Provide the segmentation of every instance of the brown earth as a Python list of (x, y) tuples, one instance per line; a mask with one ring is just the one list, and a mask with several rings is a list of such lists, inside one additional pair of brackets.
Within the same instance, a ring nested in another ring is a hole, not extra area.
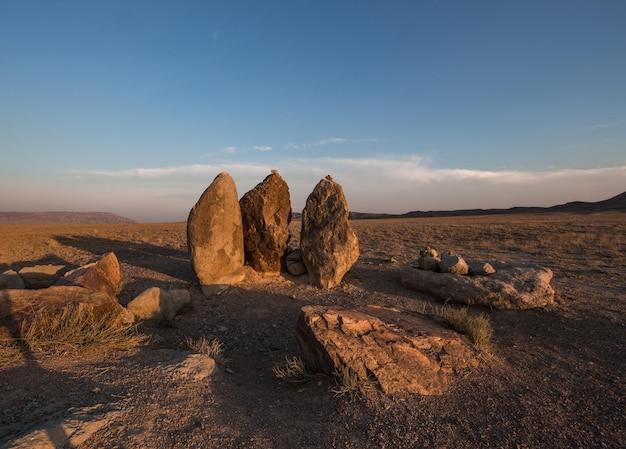
[[(626, 447), (626, 215), (618, 213), (580, 216), (567, 214), (352, 221), (360, 241), (361, 257), (338, 288), (322, 291), (308, 285), (305, 277), (264, 278), (250, 273), (246, 281), (215, 298), (202, 298), (186, 253), (185, 223), (165, 224), (0, 226), (0, 271), (43, 263), (60, 263), (77, 266), (97, 255), (114, 250), (129, 281), (119, 298), (124, 305), (147, 287), (190, 288), (194, 306), (169, 326), (141, 325), (139, 331), (154, 337), (150, 347), (112, 354), (46, 354), (22, 352), (20, 361), (0, 369), (0, 446), (10, 447), (15, 437), (39, 434), (40, 440), (62, 445), (74, 428), (82, 428), (83, 434), (71, 440), (82, 448), (400, 448), (423, 447), (444, 448)], [(553, 269), (557, 303), (549, 308), (524, 311), (479, 310), (489, 315), (495, 332), (490, 357), (442, 396), (372, 396), (356, 403), (332, 395), (333, 379), (320, 379), (294, 388), (280, 383), (271, 372), (274, 365), (299, 354), (295, 338), (296, 319), (302, 306), (310, 304), (338, 304), (346, 307), (376, 304), (420, 311), (440, 304), (400, 286), (399, 269), (419, 256), (419, 249), (426, 246), (457, 252), (470, 259), (498, 259), (541, 264)], [(173, 353), (183, 353), (185, 337), (219, 338), (230, 361), (207, 380), (193, 383), (173, 376), (164, 368)], [(291, 225), (297, 234), (299, 221)]]

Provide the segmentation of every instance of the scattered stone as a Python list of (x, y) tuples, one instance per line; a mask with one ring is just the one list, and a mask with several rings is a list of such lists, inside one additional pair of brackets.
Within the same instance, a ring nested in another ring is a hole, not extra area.
[(468, 305), (476, 304), (498, 309), (528, 309), (546, 306), (554, 302), (554, 291), (550, 284), (553, 274), (550, 269), (534, 264), (526, 264), (494, 261), (489, 264), (497, 271), (489, 276), (461, 276), (450, 273), (437, 273), (416, 269), (409, 266), (403, 268), (401, 272), (401, 282), (407, 288), (429, 294), (442, 301), (450, 301)]
[[(46, 314), (53, 314), (60, 313), (69, 306), (78, 306), (92, 311), (97, 315), (103, 315), (115, 317), (125, 323), (134, 323), (134, 316), (114, 298), (107, 294), (92, 291), (81, 287), (69, 286), (53, 286), (48, 288), (38, 289), (25, 289), (3, 290), (0, 296), (0, 338), (13, 338), (22, 325), (26, 325), (38, 319), (41, 311), (45, 309)], [(7, 332), (11, 335), (7, 337)]]
[(344, 276), (359, 257), (359, 251), (358, 240), (348, 221), (348, 206), (341, 186), (332, 179), (330, 175), (320, 181), (309, 196), (302, 214), (302, 225), (300, 242), (304, 263), (307, 269), (311, 283), (319, 288), (331, 288), (339, 284)]
[(23, 280), (16, 271), (12, 270), (8, 270), (1, 274), (0, 275), (0, 289), (24, 289), (25, 285)]
[(438, 257), (428, 256), (421, 256), (418, 260), (418, 267), (423, 270), (433, 271), (438, 272), (440, 271), (440, 260)]
[(447, 253), (441, 254), (441, 259), (439, 263), (440, 273), (452, 273), (457, 274), (464, 275), (468, 274), (469, 268), (467, 264), (464, 259), (460, 256)]
[(496, 271), (490, 263), (479, 261), (468, 261), (469, 270), (468, 274), (471, 276), (478, 276), (476, 275), (485, 276), (490, 275), (496, 272)]
[(278, 173), (274, 169), (271, 174), (261, 183), (244, 195), (239, 202), (241, 209), (244, 240), (245, 262), (256, 271), (267, 274), (280, 274), (281, 268), (281, 262), (290, 237), (289, 224), (291, 220), (291, 205), (288, 185)]
[(92, 290), (108, 294), (114, 297), (117, 296), (121, 282), (121, 277), (120, 266), (117, 257), (113, 252), (109, 252), (96, 261), (83, 266), (67, 273), (55, 283), (58, 285), (69, 285), (80, 286)]
[(191, 353), (181, 353), (177, 351), (169, 349), (161, 349), (158, 354), (163, 358), (167, 358), (164, 362), (160, 363), (160, 367), (175, 380), (181, 379), (193, 382), (198, 382), (207, 379), (212, 375), (216, 368), (216, 363), (214, 359), (207, 354)]
[(240, 282), (245, 277), (244, 264), (244, 249), (241, 210), (234, 181), (228, 173), (220, 173), (204, 192), (191, 210), (187, 221), (187, 233), (188, 245), (192, 266), (198, 278), (204, 295), (218, 294), (227, 289), (230, 285)]
[(422, 257), (426, 257), (439, 258), (439, 253), (435, 249), (428, 247), (421, 250), (420, 251), (420, 256)]
[(22, 268), (18, 273), (24, 282), (26, 289), (38, 289), (50, 287), (54, 284), (61, 275), (61, 274), (66, 267), (63, 265), (53, 265), (50, 264), (46, 265), (40, 265)]
[(456, 332), (442, 326), (423, 315), (392, 309), (371, 306), (362, 310), (350, 310), (335, 306), (304, 306), (297, 324), (296, 336), (307, 366), (314, 371), (331, 375), (336, 372), (344, 372), (348, 369), (364, 380), (374, 381), (385, 394), (419, 393), (425, 395), (437, 395), (445, 392), (454, 378), (463, 375), (478, 364), (477, 354), (467, 339)]
[(151, 320), (162, 321), (160, 320), (172, 321), (179, 312), (187, 305), (191, 303), (191, 297), (189, 291), (185, 290), (173, 290), (167, 291), (157, 287), (153, 287), (146, 290), (130, 302), (127, 307), (130, 312), (139, 320)]
[(287, 269), (289, 273), (295, 276), (299, 276), (304, 274), (307, 273), (307, 269), (303, 262), (301, 261), (287, 261), (286, 264)]

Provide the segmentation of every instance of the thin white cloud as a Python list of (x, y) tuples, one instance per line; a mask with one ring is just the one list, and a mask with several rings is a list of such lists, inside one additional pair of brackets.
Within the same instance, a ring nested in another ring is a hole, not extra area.
[(238, 148), (235, 146), (228, 146), (218, 150), (218, 152), (223, 153), (229, 154), (233, 154), (237, 152)]
[(616, 120), (616, 121), (600, 123), (591, 125), (590, 126), (586, 126), (585, 129), (590, 130), (595, 130), (620, 126), (626, 124), (626, 120)]
[(304, 149), (312, 147), (324, 146), (336, 144), (340, 144), (345, 143), (350, 140), (345, 138), (332, 137), (327, 138), (311, 142), (297, 143), (290, 142), (286, 144), (285, 148), (290, 149)]
[(271, 146), (261, 145), (257, 145), (250, 147), (254, 150), (261, 151), (271, 151), (272, 149), (272, 147)]
[(294, 211), (301, 211), (309, 194), (320, 180), (329, 174), (342, 185), (351, 211), (401, 213), (413, 210), (441, 210), (487, 208), (506, 208), (516, 206), (549, 206), (570, 201), (597, 201), (611, 197), (626, 190), (626, 166), (583, 169), (554, 169), (539, 171), (454, 169), (432, 167), (429, 159), (421, 156), (407, 157), (386, 156), (377, 158), (287, 158), (266, 163), (240, 163), (198, 164), (163, 167), (143, 167), (119, 170), (72, 170), (54, 178), (42, 179), (35, 185), (30, 181), (21, 184), (15, 180), (0, 180), (0, 202), (7, 211), (41, 208), (75, 210), (107, 210), (141, 221), (184, 220), (201, 193), (220, 172), (229, 172), (234, 179), (240, 196), (255, 186), (276, 167), (288, 184)]

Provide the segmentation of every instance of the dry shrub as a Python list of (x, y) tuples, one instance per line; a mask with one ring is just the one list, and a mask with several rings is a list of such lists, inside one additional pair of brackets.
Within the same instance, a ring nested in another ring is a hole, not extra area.
[(314, 376), (307, 368), (304, 362), (299, 357), (295, 357), (291, 359), (285, 358), (286, 362), (284, 366), (275, 365), (273, 368), (273, 372), (278, 379), (288, 384), (295, 385), (300, 385), (308, 382), (312, 380)]
[(336, 386), (330, 389), (337, 397), (349, 396), (350, 400), (354, 401), (358, 399), (364, 399), (377, 390), (378, 382), (367, 375), (363, 376), (354, 370), (348, 367), (345, 367), (335, 372), (335, 376)]
[(127, 350), (143, 344), (147, 341), (146, 337), (137, 333), (136, 326), (129, 324), (124, 324), (118, 317), (111, 314), (96, 313), (84, 307), (74, 305), (69, 306), (59, 313), (52, 313), (45, 310), (38, 311), (33, 320), (23, 324), (20, 333), (20, 338), (30, 351), (43, 351), (62, 352), (68, 350)]
[(224, 357), (223, 344), (219, 340), (215, 339), (209, 341), (206, 337), (203, 336), (197, 339), (187, 338), (186, 343), (189, 348), (199, 353), (207, 355), (212, 358), (218, 363), (225, 364), (229, 361)]
[(477, 348), (485, 349), (489, 345), (493, 332), (489, 319), (485, 314), (475, 315), (469, 315), (466, 308), (453, 308), (449, 306), (444, 306), (441, 310), (440, 315), (445, 322), (458, 332), (466, 334)]

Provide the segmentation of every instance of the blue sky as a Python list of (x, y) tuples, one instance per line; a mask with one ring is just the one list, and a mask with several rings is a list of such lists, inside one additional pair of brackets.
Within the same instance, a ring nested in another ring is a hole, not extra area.
[(109, 211), (141, 221), (182, 221), (205, 188), (222, 171), (228, 171), (236, 181), (240, 197), (276, 168), (290, 185), (293, 209), (299, 211), (316, 183), (329, 173), (343, 185), (351, 210), (374, 212), (550, 205), (576, 200), (597, 201), (626, 191), (626, 3), (622, 1), (344, 1), (62, 1), (0, 0), (0, 211)]

